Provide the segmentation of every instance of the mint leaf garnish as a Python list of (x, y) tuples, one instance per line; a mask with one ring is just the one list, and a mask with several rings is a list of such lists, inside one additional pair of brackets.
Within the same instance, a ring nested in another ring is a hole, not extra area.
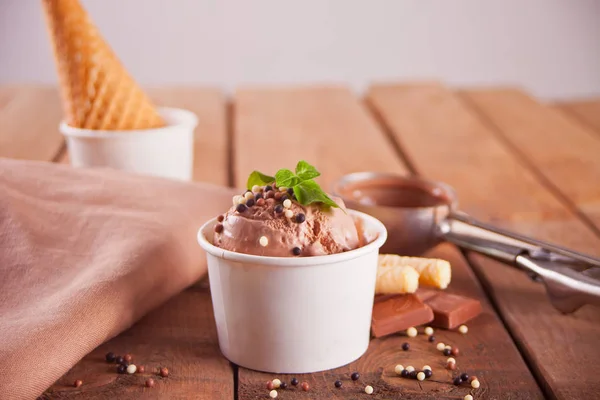
[(296, 197), (301, 204), (306, 205), (317, 202), (319, 202), (331, 207), (339, 208), (339, 206), (330, 198), (327, 195), (321, 188), (314, 180), (306, 180), (293, 187), (294, 193)]
[(312, 179), (320, 176), (320, 174), (316, 169), (316, 168), (309, 164), (305, 161), (301, 160), (298, 163), (295, 170), (296, 174), (301, 181)]
[(280, 187), (293, 187), (299, 183), (300, 179), (291, 171), (287, 169), (280, 169), (275, 176), (277, 185)]
[(251, 190), (254, 185), (258, 185), (261, 186), (273, 183), (276, 180), (275, 177), (272, 177), (255, 170), (250, 175), (247, 181), (247, 190)]
[(295, 173), (288, 169), (280, 169), (273, 178), (258, 171), (253, 171), (249, 177), (247, 183), (247, 189), (250, 191), (255, 184), (261, 186), (276, 183), (278, 187), (283, 187), (292, 188), (297, 199), (300, 204), (306, 205), (314, 203), (321, 203), (330, 207), (340, 208), (321, 188), (313, 179), (321, 175), (316, 168), (305, 161), (302, 160), (297, 163)]

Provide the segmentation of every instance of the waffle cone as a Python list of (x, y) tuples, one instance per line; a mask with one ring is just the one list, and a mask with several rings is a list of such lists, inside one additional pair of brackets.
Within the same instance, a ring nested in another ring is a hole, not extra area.
[(103, 39), (78, 0), (43, 0), (44, 8), (58, 71), (67, 124), (73, 127), (100, 130), (124, 130), (159, 128), (165, 124), (151, 101), (131, 77), (108, 45)]

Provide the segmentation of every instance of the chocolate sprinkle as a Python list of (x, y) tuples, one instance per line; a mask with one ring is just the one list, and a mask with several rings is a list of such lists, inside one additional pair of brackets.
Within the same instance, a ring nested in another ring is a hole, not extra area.
[(292, 253), (296, 256), (300, 255), (302, 250), (298, 247), (295, 247), (292, 249)]
[(278, 205), (274, 207), (274, 211), (279, 214), (283, 212), (283, 207), (282, 205)]
[(236, 206), (236, 210), (238, 213), (242, 213), (246, 211), (247, 210), (247, 206), (244, 204), (239, 204)]
[(305, 221), (306, 217), (305, 218), (305, 214), (301, 213), (298, 213), (295, 218), (295, 220), (297, 223), (301, 223)]

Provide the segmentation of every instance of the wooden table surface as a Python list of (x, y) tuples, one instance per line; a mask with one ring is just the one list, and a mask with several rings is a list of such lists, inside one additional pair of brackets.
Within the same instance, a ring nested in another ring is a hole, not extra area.
[[(167, 88), (148, 90), (158, 104), (188, 108), (198, 114), (200, 123), (196, 133), (194, 179), (225, 185), (242, 187), (250, 170), (273, 171), (283, 166), (292, 167), (299, 158), (308, 160), (322, 171), (321, 185), (327, 187), (342, 174), (363, 170), (414, 174), (449, 183), (458, 191), (461, 209), (483, 221), (600, 256), (600, 100), (545, 105), (518, 89), (452, 90), (435, 83), (373, 85), (362, 99), (344, 87), (241, 88), (229, 98), (216, 88)], [(460, 347), (459, 369), (478, 376), (482, 385), (478, 391), (451, 385), (451, 373), (442, 368), (445, 360), (422, 335), (410, 340), (411, 352), (401, 352), (402, 335), (373, 340), (366, 355), (347, 367), (297, 377), (310, 383), (312, 391), (280, 390), (279, 399), (339, 399), (368, 397), (362, 390), (367, 383), (376, 389), (371, 398), (460, 399), (469, 392), (477, 399), (600, 399), (600, 308), (587, 306), (572, 315), (560, 315), (548, 302), (542, 285), (529, 280), (524, 274), (474, 254), (465, 254), (445, 243), (430, 253), (453, 262), (453, 279), (449, 291), (480, 298), (485, 313), (470, 323), (468, 334), (437, 330), (436, 339)], [(133, 327), (89, 354), (44, 394), (44, 398), (145, 399), (268, 399), (264, 383), (275, 376), (232, 366), (219, 352), (208, 285), (204, 280), (176, 296), (138, 322)], [(68, 163), (68, 154), (57, 128), (62, 108), (54, 87), (0, 87), (0, 157)], [(171, 376), (150, 390), (142, 387), (143, 377), (118, 375), (102, 359), (107, 351), (132, 354), (145, 366), (167, 365)], [(435, 376), (424, 383), (396, 377), (392, 370), (397, 363), (418, 366), (430, 364)], [(352, 370), (362, 373), (358, 384), (347, 378)], [(77, 378), (86, 382), (79, 390), (69, 385)], [(342, 379), (345, 387), (336, 390), (332, 382)]]

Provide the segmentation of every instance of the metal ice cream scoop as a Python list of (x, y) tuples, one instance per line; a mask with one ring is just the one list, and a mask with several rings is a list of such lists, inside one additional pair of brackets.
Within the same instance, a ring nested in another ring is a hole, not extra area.
[(524, 271), (533, 279), (544, 283), (551, 302), (561, 312), (572, 313), (585, 304), (600, 304), (600, 259), (565, 248), (504, 230), (477, 221), (468, 215), (459, 211), (457, 197), (452, 187), (443, 183), (390, 174), (363, 172), (344, 176), (334, 184), (333, 194), (342, 198), (348, 207), (368, 213), (382, 221), (388, 229), (388, 241), (381, 250), (406, 255), (419, 255), (443, 241), (448, 241), (468, 250), (474, 251)]

